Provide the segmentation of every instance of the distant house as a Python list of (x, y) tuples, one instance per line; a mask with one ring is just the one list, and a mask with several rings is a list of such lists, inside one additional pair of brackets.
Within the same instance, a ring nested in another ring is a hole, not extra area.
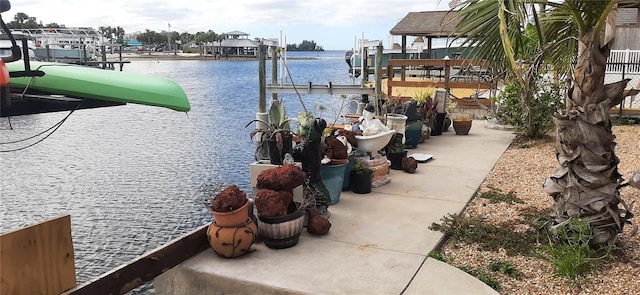
[(231, 32), (223, 33), (224, 40), (220, 42), (214, 42), (214, 48), (216, 52), (224, 56), (258, 56), (258, 47), (260, 44), (259, 42), (249, 39), (249, 34), (239, 31), (233, 31)]
[(225, 38), (221, 41), (218, 41), (205, 45), (205, 54), (212, 54), (227, 57), (257, 57), (259, 45), (262, 43), (267, 46), (267, 52), (269, 52), (269, 47), (278, 47), (278, 41), (273, 39), (249, 39), (249, 34), (239, 31), (234, 31), (225, 33), (221, 35)]

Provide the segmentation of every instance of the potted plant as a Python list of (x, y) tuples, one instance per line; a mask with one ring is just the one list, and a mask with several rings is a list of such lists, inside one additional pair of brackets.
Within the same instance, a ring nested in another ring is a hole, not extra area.
[(348, 148), (348, 143), (345, 137), (337, 137), (332, 130), (328, 130), (328, 131), (323, 138), (323, 149), (324, 153), (321, 170), (322, 181), (329, 194), (329, 205), (337, 204), (339, 201), (343, 186), (345, 170), (347, 166), (349, 153)]
[(456, 133), (456, 135), (468, 135), (469, 132), (472, 126), (472, 122), (473, 122), (471, 117), (469, 114), (461, 113), (457, 113), (452, 116), (453, 118), (453, 126)]
[[(306, 193), (301, 203), (294, 202), (292, 190), (306, 182), (307, 176), (300, 167), (292, 164), (284, 164), (284, 165), (262, 171), (258, 176), (257, 181), (257, 185), (258, 191), (255, 198), (255, 204), (258, 215), (258, 225), (259, 233), (267, 247), (275, 249), (289, 248), (295, 246), (298, 242), (304, 226), (304, 222), (307, 209), (313, 208), (313, 196)], [(309, 220), (308, 227), (318, 228), (318, 223), (323, 221), (327, 232), (330, 225), (326, 226), (327, 220), (318, 219), (314, 218), (314, 224)]]
[(451, 117), (457, 108), (457, 103), (448, 98), (447, 101), (446, 114), (444, 122), (443, 131), (448, 131), (450, 126), (452, 125), (452, 121)]
[(268, 158), (272, 164), (281, 165), (286, 154), (291, 152), (293, 135), (290, 128), (290, 119), (287, 118), (284, 103), (280, 100), (272, 100), (269, 112), (269, 122), (259, 119), (255, 119), (246, 124), (245, 128), (254, 123), (258, 123), (257, 127), (250, 133), (251, 141), (257, 135), (259, 136), (258, 143), (253, 157), (258, 161)]
[(218, 190), (213, 186), (207, 186), (203, 187), (203, 192), (209, 197), (214, 194), (214, 198), (208, 198), (204, 203), (214, 217), (207, 231), (207, 236), (210, 246), (216, 254), (222, 257), (229, 258), (237, 257), (248, 253), (258, 234), (257, 225), (250, 217), (249, 212), (250, 207), (250, 202), (246, 194), (235, 185), (231, 185), (218, 193), (213, 193)]
[(208, 196), (215, 194), (210, 200), (205, 200), (205, 205), (213, 215), (215, 223), (220, 226), (231, 227), (246, 223), (247, 219), (249, 219), (249, 201), (247, 195), (235, 185), (231, 185), (215, 195), (216, 189), (211, 187), (204, 187), (203, 192)]
[(351, 189), (354, 193), (363, 194), (371, 193), (372, 183), (373, 170), (369, 168), (369, 167), (362, 163), (356, 163), (353, 167), (350, 177), (351, 183)]
[(424, 117), (423, 124), (422, 135), (421, 142), (429, 138), (433, 129), (434, 129), (434, 125), (436, 121), (437, 107), (438, 106), (437, 101), (434, 100), (432, 96), (420, 100), (418, 107), (418, 109), (423, 119)]
[(387, 148), (387, 158), (391, 163), (389, 168), (396, 170), (402, 170), (402, 159), (407, 156), (407, 152), (404, 148), (404, 144), (402, 142), (403, 135), (396, 133), (392, 139), (391, 139), (390, 143)]

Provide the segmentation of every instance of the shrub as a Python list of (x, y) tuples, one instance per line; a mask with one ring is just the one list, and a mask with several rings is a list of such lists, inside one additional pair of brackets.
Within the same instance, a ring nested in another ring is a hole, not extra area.
[(537, 138), (541, 138), (554, 127), (551, 117), (556, 110), (564, 106), (564, 99), (560, 85), (552, 83), (544, 79), (539, 79), (533, 88), (533, 96), (529, 103), (528, 112), (524, 96), (524, 89), (518, 85), (507, 85), (499, 95), (493, 99), (498, 106), (496, 113), (497, 119), (501, 122), (513, 125), (518, 132), (528, 137)]
[(590, 243), (596, 233), (587, 221), (579, 219), (570, 219), (565, 222), (548, 229), (546, 232), (549, 243), (546, 248), (555, 271), (559, 276), (568, 278), (574, 280), (580, 275), (591, 270), (597, 262), (603, 259), (612, 257), (612, 253), (615, 248), (613, 245), (599, 246), (592, 246)]

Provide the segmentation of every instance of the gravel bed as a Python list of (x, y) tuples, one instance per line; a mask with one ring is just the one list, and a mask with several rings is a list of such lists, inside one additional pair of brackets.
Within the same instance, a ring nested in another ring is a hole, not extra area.
[[(498, 259), (512, 263), (521, 274), (519, 278), (515, 279), (497, 272), (486, 271), (501, 284), (499, 293), (507, 294), (640, 294), (640, 234), (631, 235), (632, 226), (627, 225), (619, 236), (617, 245), (620, 250), (615, 253), (615, 259), (599, 262), (598, 267), (575, 281), (555, 276), (552, 264), (543, 259), (521, 256), (509, 256), (502, 250), (497, 252), (481, 251), (474, 245), (445, 243), (441, 250), (447, 262), (457, 267), (462, 266), (486, 268), (489, 262)], [(488, 222), (495, 224), (513, 224), (522, 219), (520, 211), (524, 209), (535, 209), (548, 210), (552, 204), (552, 199), (542, 188), (543, 181), (557, 170), (557, 162), (555, 156), (555, 138), (538, 141), (515, 141), (498, 161), (481, 186), (480, 191), (498, 188), (504, 192), (513, 192), (526, 203), (510, 205), (505, 203), (491, 204), (488, 199), (474, 198), (463, 213), (472, 216), (482, 216)], [(635, 170), (640, 169), (640, 126), (614, 126), (613, 131), (617, 140), (616, 153), (620, 160), (619, 171), (625, 178), (629, 178)], [(630, 187), (626, 187), (621, 190), (621, 195), (628, 205), (640, 199), (640, 191)], [(636, 208), (631, 210), (637, 216), (631, 221), (637, 224), (639, 215)]]

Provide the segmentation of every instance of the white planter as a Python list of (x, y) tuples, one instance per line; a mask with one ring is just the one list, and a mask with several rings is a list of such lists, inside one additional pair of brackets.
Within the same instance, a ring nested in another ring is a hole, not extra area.
[(386, 126), (391, 129), (395, 130), (398, 134), (399, 133), (403, 135), (403, 144), (405, 140), (405, 136), (406, 124), (407, 116), (398, 114), (388, 114), (387, 117)]

